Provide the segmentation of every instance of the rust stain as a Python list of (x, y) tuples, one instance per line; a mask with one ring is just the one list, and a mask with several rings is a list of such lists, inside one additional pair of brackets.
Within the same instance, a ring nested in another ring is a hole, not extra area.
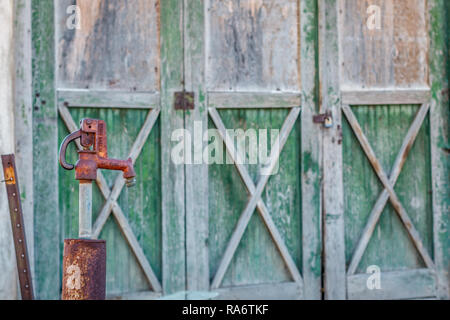
[(394, 25), (394, 40), (395, 46), (398, 51), (398, 56), (394, 58), (394, 72), (395, 84), (400, 85), (422, 83), (426, 82), (427, 74), (426, 60), (427, 52), (427, 42), (425, 13), (422, 9), (423, 0), (411, 0), (406, 2), (402, 1), (394, 1), (394, 10), (395, 14)]
[(65, 239), (64, 244), (63, 271), (62, 296), (62, 300), (104, 300), (106, 291), (106, 242), (102, 240), (72, 239)]
[(14, 167), (10, 166), (9, 166), (4, 169), (5, 176), (4, 178), (7, 185), (12, 185), (16, 184), (15, 174), (14, 171)]

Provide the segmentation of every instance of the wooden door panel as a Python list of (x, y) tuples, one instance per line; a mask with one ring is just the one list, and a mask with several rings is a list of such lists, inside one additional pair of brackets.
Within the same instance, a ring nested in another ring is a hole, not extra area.
[[(300, 138), (300, 127), (298, 121), (281, 154), (278, 173), (270, 178), (263, 194), (262, 198), (272, 216), (279, 231), (283, 236), (290, 253), (297, 265), (301, 267), (301, 241), (301, 223), (300, 164), (298, 160), (300, 156), (300, 148), (298, 142)], [(240, 215), (248, 200), (246, 188), (234, 166), (225, 164), (214, 164), (209, 167), (209, 239), (210, 277), (213, 278)], [(258, 212), (254, 212), (252, 217), (239, 246), (223, 280), (223, 287), (264, 283), (288, 282), (292, 280), (272, 239)], [(288, 114), (288, 110), (221, 110), (219, 113), (227, 129), (240, 128), (267, 129), (269, 133), (271, 129), (280, 129)], [(247, 164), (246, 167), (252, 179), (256, 185), (260, 177), (261, 165), (255, 164), (251, 165)], [(215, 128), (214, 122), (210, 121), (210, 128)]]
[[(94, 237), (107, 240), (107, 296), (116, 298), (136, 292), (144, 292), (151, 298), (162, 294), (162, 221), (161, 164), (160, 75), (160, 64), (159, 1), (80, 1), (55, 1), (55, 32), (57, 40), (56, 55), (57, 59), (56, 82), (57, 107), (60, 117), (58, 128), (60, 142), (70, 132), (74, 131), (82, 118), (89, 117), (103, 119), (107, 122), (108, 142), (108, 156), (118, 159), (133, 158), (137, 177), (137, 185), (130, 189), (123, 187), (119, 172), (100, 170), (93, 188), (93, 227)], [(77, 236), (78, 222), (78, 184), (72, 173), (59, 168), (60, 221), (61, 239)], [(79, 28), (67, 25), (77, 21), (70, 18), (75, 14), (79, 15)], [(69, 157), (75, 162), (76, 158), (75, 146), (71, 146)]]
[(367, 88), (382, 88), (393, 87), (400, 88), (423, 87), (428, 85), (428, 38), (426, 8), (426, 0), (412, 0), (404, 1), (386, 0), (368, 1), (350, 0), (348, 1), (340, 1), (340, 16), (342, 20), (340, 27), (342, 67), (341, 87), (344, 91), (346, 87)]
[(298, 91), (300, 87), (300, 55), (299, 4), (297, 0), (272, 1), (268, 0), (244, 1), (226, 0), (228, 1), (209, 1), (208, 12), (206, 16), (207, 64), (206, 84), (208, 89), (212, 91), (233, 90), (269, 90)]
[[(435, 236), (439, 233), (442, 212), (435, 209), (440, 206), (434, 195), (438, 189), (432, 186), (441, 173), (433, 167), (435, 136), (439, 127), (431, 124), (442, 107), (437, 97), (429, 79), (436, 77), (436, 71), (429, 68), (430, 57), (438, 59), (429, 48), (434, 30), (428, 22), (430, 8), (437, 4), (432, 1), (419, 0), (403, 1), (367, 1), (339, 0), (322, 5), (320, 14), (327, 24), (338, 24), (337, 31), (320, 35), (327, 43), (321, 57), (323, 74), (328, 89), (322, 93), (322, 99), (333, 114), (335, 127), (327, 132), (324, 142), (325, 262), (325, 297), (331, 299), (402, 299), (440, 297), (445, 296), (445, 274), (442, 270), (442, 239)], [(370, 270), (375, 270), (381, 279), (380, 286), (370, 286)], [(326, 74), (329, 65), (339, 66), (339, 76)], [(339, 47), (339, 54), (331, 50), (334, 46)]]
[[(160, 81), (160, 48), (159, 25), (159, 0), (108, 1), (98, 0), (64, 0), (56, 2), (57, 26), (57, 48), (59, 64), (57, 70), (59, 87), (85, 89), (112, 89), (130, 91), (159, 91)], [(73, 3), (79, 7), (79, 29), (68, 29), (67, 24), (74, 21), (70, 18), (76, 12), (68, 9)]]
[[(249, 165), (215, 164), (207, 166), (207, 224), (209, 232), (207, 245), (202, 250), (207, 253), (209, 264), (202, 270), (209, 270), (206, 288), (219, 292), (219, 298), (242, 298), (249, 297), (272, 298), (276, 296), (292, 299), (320, 297), (320, 244), (319, 193), (317, 157), (318, 136), (301, 114), (301, 107), (308, 120), (315, 108), (313, 98), (308, 98), (303, 105), (302, 88), (305, 95), (314, 96), (314, 70), (306, 67), (303, 74), (300, 66), (304, 60), (309, 66), (314, 66), (315, 38), (309, 28), (316, 9), (301, 1), (231, 1), (204, 1), (204, 27), (206, 112), (199, 114), (210, 129), (244, 129), (277, 129), (286, 134), (286, 143), (281, 151), (278, 171), (267, 179), (261, 175), (261, 165)], [(236, 148), (236, 141), (225, 141), (222, 148), (229, 151)], [(254, 194), (259, 184), (264, 187), (260, 198)], [(301, 43), (309, 50), (301, 52)], [(304, 203), (302, 196), (304, 192), (308, 195)], [(302, 87), (302, 76), (307, 86)]]
[[(350, 263), (352, 256), (369, 216), (383, 188), (353, 133), (347, 121), (343, 122), (343, 171), (344, 187), (346, 251), (346, 262)], [(431, 168), (428, 160), (430, 157), (429, 120), (427, 116), (413, 145), (394, 188), (417, 229), (428, 251), (432, 252)], [(425, 266), (409, 237), (404, 226), (389, 202), (381, 214), (380, 220), (376, 226), (372, 237), (357, 269), (356, 273), (365, 273), (367, 268), (371, 265), (377, 265), (384, 271), (393, 271), (412, 268), (421, 268)], [(357, 106), (352, 109), (367, 136), (385, 171), (390, 173), (398, 152), (419, 108), (417, 105), (392, 105), (388, 106)]]

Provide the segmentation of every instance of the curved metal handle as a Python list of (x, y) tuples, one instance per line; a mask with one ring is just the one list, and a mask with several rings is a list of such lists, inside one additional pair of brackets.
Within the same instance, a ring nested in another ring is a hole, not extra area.
[(81, 137), (81, 131), (79, 130), (77, 131), (72, 133), (65, 138), (62, 143), (60, 147), (59, 154), (59, 162), (62, 167), (67, 170), (73, 170), (75, 166), (66, 162), (66, 150), (68, 146), (69, 143), (76, 139)]

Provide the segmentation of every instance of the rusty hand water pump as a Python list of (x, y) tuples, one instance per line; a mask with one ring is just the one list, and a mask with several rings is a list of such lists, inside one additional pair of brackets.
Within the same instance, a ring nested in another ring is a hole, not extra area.
[[(97, 177), (97, 169), (118, 170), (122, 171), (127, 187), (133, 186), (135, 182), (135, 173), (132, 159), (125, 160), (109, 159), (107, 151), (106, 121), (94, 119), (82, 119), (80, 123), (80, 129), (67, 136), (61, 144), (59, 155), (59, 161), (62, 167), (67, 170), (75, 170), (75, 176), (79, 183), (79, 239), (64, 239), (62, 298), (64, 300), (105, 300), (106, 282), (106, 241), (92, 239), (92, 183)], [(66, 162), (66, 151), (69, 143), (79, 138), (82, 149), (78, 151), (79, 158), (75, 166)]]
[(75, 139), (80, 138), (80, 143), (84, 150), (78, 151), (79, 159), (75, 165), (76, 179), (82, 181), (89, 181), (96, 180), (97, 176), (97, 169), (118, 170), (122, 171), (128, 187), (134, 185), (136, 176), (131, 158), (124, 160), (109, 159), (107, 153), (107, 142), (106, 125), (103, 120), (89, 119), (81, 119), (81, 129), (72, 133), (63, 140), (60, 150), (59, 156), (59, 160), (62, 167), (67, 170), (74, 170), (74, 165), (66, 163), (66, 150), (70, 142), (74, 141)]

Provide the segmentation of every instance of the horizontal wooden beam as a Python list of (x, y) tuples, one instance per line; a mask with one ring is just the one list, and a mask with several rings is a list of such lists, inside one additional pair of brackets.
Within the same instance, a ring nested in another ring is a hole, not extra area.
[(272, 93), (250, 92), (208, 92), (208, 106), (220, 109), (245, 108), (286, 108), (299, 107), (301, 104), (301, 93)]
[(68, 107), (78, 107), (101, 108), (119, 108), (142, 109), (159, 108), (160, 102), (160, 94), (156, 92), (152, 93), (132, 92), (113, 91), (97, 90), (98, 91), (90, 90), (58, 89), (57, 94), (58, 104), (67, 106)]
[(375, 89), (373, 90), (342, 90), (341, 95), (342, 103), (350, 105), (384, 105), (407, 104), (422, 104), (428, 102), (430, 99), (430, 89), (415, 89), (383, 90)]
[(368, 277), (374, 274), (358, 274), (347, 277), (348, 299), (355, 300), (368, 300), (389, 299), (410, 299), (434, 297), (436, 294), (436, 284), (434, 271), (427, 269), (415, 269), (403, 271), (380, 272), (380, 289), (368, 289), (367, 283)]
[(143, 292), (139, 292), (120, 294), (112, 294), (107, 296), (107, 300), (153, 300), (157, 299), (161, 297), (161, 293), (156, 293), (153, 291), (141, 291)]
[(216, 300), (299, 300), (303, 298), (302, 289), (294, 282), (288, 282), (284, 283), (277, 283), (245, 286), (225, 287), (213, 290), (219, 294)]

